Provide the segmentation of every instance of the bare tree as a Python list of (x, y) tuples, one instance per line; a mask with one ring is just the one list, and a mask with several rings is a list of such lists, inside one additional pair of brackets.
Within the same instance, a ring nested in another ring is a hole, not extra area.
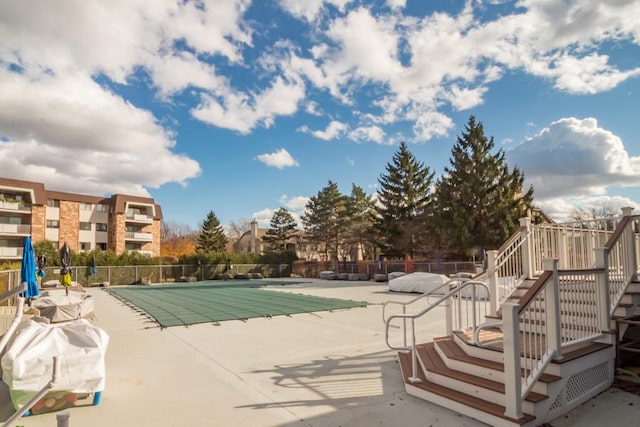
[(242, 218), (237, 220), (232, 220), (227, 227), (226, 232), (229, 243), (230, 241), (235, 252), (237, 250), (237, 245), (242, 235), (251, 229), (251, 225), (252, 219)]

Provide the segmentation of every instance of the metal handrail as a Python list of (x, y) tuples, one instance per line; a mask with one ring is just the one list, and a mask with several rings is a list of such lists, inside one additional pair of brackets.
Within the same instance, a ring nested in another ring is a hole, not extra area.
[[(412, 330), (412, 341), (411, 345), (412, 355), (412, 374), (409, 380), (413, 383), (417, 383), (422, 382), (417, 375), (416, 335), (415, 337), (415, 320), (421, 317), (437, 306), (453, 297), (457, 294), (460, 294), (465, 288), (473, 287), (472, 298), (472, 306), (473, 310), (472, 314), (473, 322), (472, 328), (475, 330), (476, 326), (476, 288), (479, 286), (484, 287), (489, 296), (489, 288), (484, 282), (469, 280), (463, 283), (442, 296), (425, 308), (417, 313), (411, 314), (404, 313), (392, 315), (386, 320), (385, 337), (386, 343), (389, 348), (393, 350), (408, 351), (409, 349), (406, 344), (406, 319), (411, 320)], [(395, 319), (403, 319), (404, 325), (404, 347), (399, 347), (393, 346), (389, 341), (389, 336), (390, 322)]]
[(451, 284), (459, 282), (463, 282), (467, 279), (458, 278), (454, 278), (448, 280), (437, 287), (427, 292), (422, 294), (411, 300), (407, 302), (393, 301), (388, 301), (383, 304), (383, 308), (382, 313), (383, 323), (386, 323), (387, 319), (385, 315), (386, 309), (387, 306), (392, 304), (403, 305), (403, 313), (405, 313), (406, 307), (418, 301), (426, 298), (427, 299), (432, 296), (438, 291), (445, 287), (450, 288)]

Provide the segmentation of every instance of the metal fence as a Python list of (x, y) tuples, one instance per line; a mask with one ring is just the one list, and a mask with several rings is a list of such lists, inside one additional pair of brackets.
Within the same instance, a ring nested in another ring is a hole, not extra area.
[[(369, 280), (374, 279), (375, 274), (387, 274), (393, 272), (407, 272), (407, 264), (403, 261), (384, 261), (380, 262), (366, 261), (351, 262), (321, 261), (297, 261), (293, 263), (293, 273), (298, 276), (304, 277), (315, 278), (319, 277), (321, 271), (331, 271), (337, 274), (344, 273), (361, 275)], [(424, 272), (447, 275), (466, 272), (475, 274), (484, 271), (484, 265), (472, 262), (446, 262), (424, 261), (415, 261), (411, 263), (410, 272)]]

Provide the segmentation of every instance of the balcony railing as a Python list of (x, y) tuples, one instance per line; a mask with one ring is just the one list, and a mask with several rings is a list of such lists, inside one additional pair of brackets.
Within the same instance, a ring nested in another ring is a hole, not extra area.
[(31, 226), (26, 224), (0, 224), (0, 234), (21, 235), (29, 235), (31, 231)]
[(135, 222), (152, 223), (153, 219), (153, 217), (145, 214), (135, 214), (127, 213), (124, 218), (128, 221)]
[(22, 202), (12, 202), (4, 200), (0, 200), (0, 210), (6, 210), (23, 212), (27, 213), (31, 213), (31, 204), (26, 203)]
[(147, 241), (152, 241), (153, 237), (152, 233), (144, 232), (125, 232), (125, 238), (126, 240)]
[(9, 247), (0, 247), (0, 258), (6, 259), (15, 258), (22, 258), (23, 250), (23, 248)]

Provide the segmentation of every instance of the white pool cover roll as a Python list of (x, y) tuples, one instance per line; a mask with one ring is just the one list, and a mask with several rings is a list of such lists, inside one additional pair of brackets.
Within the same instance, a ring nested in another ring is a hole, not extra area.
[(18, 409), (28, 402), (30, 398), (51, 380), (53, 368), (53, 357), (57, 356), (60, 363), (58, 379), (51, 391), (68, 391), (76, 393), (89, 393), (103, 391), (106, 382), (105, 355), (109, 339), (106, 332), (82, 319), (70, 323), (60, 324), (47, 324), (32, 320), (23, 321), (18, 327), (1, 360), (4, 382), (8, 385), (14, 407)]
[[(389, 281), (389, 291), (419, 293), (427, 293), (433, 291), (450, 279), (446, 276), (437, 274), (422, 272), (416, 272), (394, 278)], [(437, 294), (444, 294), (448, 292), (448, 289), (442, 288)]]

